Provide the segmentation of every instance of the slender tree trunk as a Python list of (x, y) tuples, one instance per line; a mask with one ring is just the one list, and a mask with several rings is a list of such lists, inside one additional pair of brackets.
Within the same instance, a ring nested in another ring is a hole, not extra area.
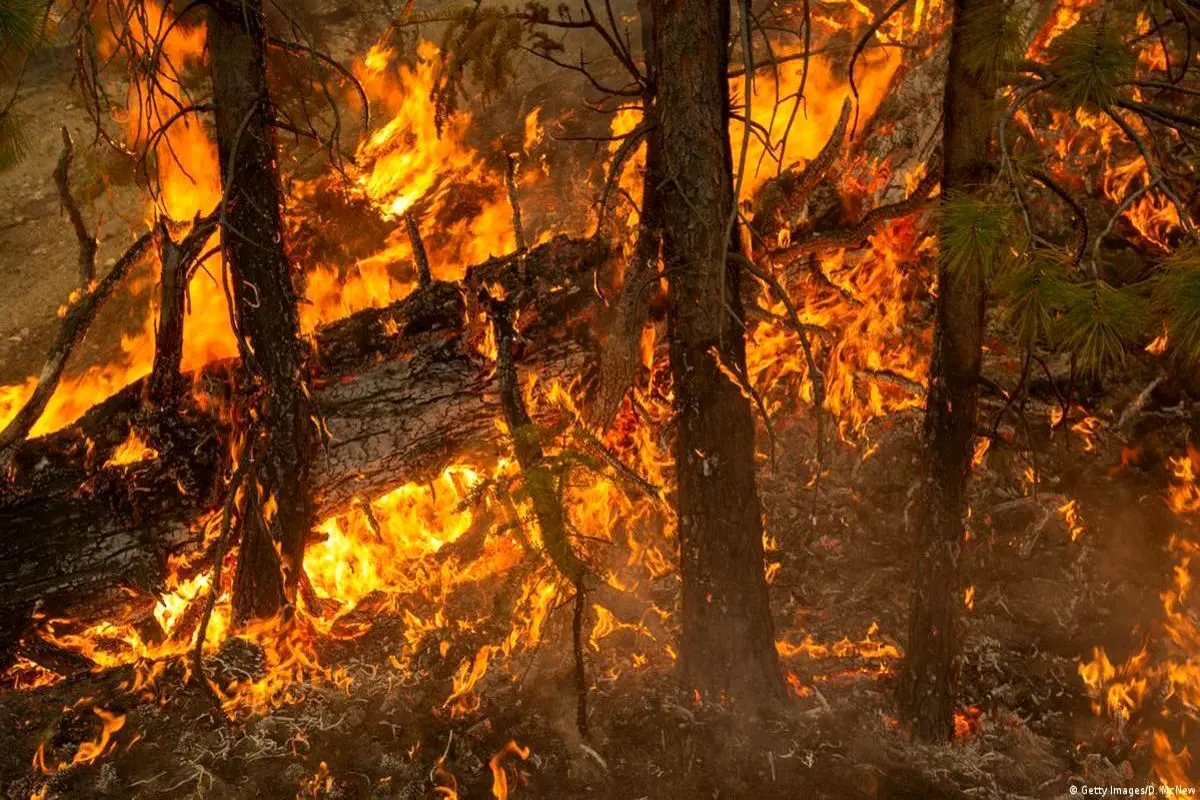
[[(960, 563), (978, 397), (984, 326), (985, 287), (977, 270), (962, 270), (952, 274), (943, 266), (939, 268), (934, 348), (925, 420), (926, 453), (917, 520), (917, 550), (907, 652), (901, 671), (898, 693), (900, 716), (918, 739), (947, 742), (953, 735), (953, 713), (961, 604)], [(994, 87), (964, 66), (964, 26), (972, 14), (985, 13), (1001, 0), (956, 0), (944, 101), (944, 168), (941, 194), (978, 191), (989, 183), (992, 172), (988, 156), (988, 145), (994, 122)]]
[(309, 474), (313, 449), (308, 407), (303, 386), (306, 348), (301, 341), (291, 264), (284, 245), (281, 215), (281, 191), (265, 64), (262, 0), (214, 3), (210, 16), (209, 32), (217, 137), (225, 201), (222, 232), (224, 252), (230, 271), (241, 355), (260, 384), (261, 395), (257, 410), (263, 434), (255, 446), (255, 473), (261, 487), (262, 530), (248, 525), (243, 538), (234, 603), (235, 616), (242, 621), (279, 611), (284, 598), (294, 598), (311, 521)]
[(710, 698), (730, 697), (743, 706), (766, 706), (783, 696), (763, 563), (762, 523), (755, 476), (754, 423), (748, 399), (722, 369), (745, 374), (745, 352), (739, 295), (739, 270), (726, 256), (726, 227), (733, 208), (732, 160), (728, 135), (729, 103), (727, 78), (730, 0), (656, 0), (652, 3), (657, 84), (657, 120), (666, 179), (661, 187), (664, 268), (668, 281), (668, 325), (678, 427), (676, 451), (683, 613), (679, 665), (682, 684)]
[(160, 272), (160, 295), (158, 323), (156, 329), (155, 353), (152, 371), (147, 386), (147, 396), (151, 403), (157, 406), (167, 405), (177, 400), (186, 386), (181, 371), (187, 290), (187, 273), (192, 260), (197, 254), (194, 247), (185, 247), (173, 241), (166, 222), (160, 219), (158, 224)]
[[(662, 219), (660, 186), (662, 182), (662, 139), (652, 130), (646, 140), (644, 170), (638, 235), (607, 330), (608, 336), (600, 355), (600, 384), (592, 413), (593, 421), (603, 427), (610, 425), (626, 394), (635, 382), (640, 362), (640, 339), (659, 277), (658, 268), (662, 235)], [(656, 128), (656, 84), (653, 49), (653, 0), (639, 0), (638, 9), (647, 83), (642, 99), (643, 124)]]

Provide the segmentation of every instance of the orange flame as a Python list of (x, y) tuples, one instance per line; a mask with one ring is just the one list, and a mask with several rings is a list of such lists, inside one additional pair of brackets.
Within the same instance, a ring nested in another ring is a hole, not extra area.
[(502, 763), (507, 755), (516, 755), (522, 762), (529, 758), (531, 751), (528, 747), (522, 747), (511, 739), (506, 746), (491, 756), (489, 764), (493, 777), (492, 793), (495, 800), (508, 800), (508, 783), (507, 774)]

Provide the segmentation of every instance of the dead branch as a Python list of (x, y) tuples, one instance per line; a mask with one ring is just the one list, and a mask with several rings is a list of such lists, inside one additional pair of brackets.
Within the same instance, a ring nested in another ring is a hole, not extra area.
[(852, 139), (857, 129), (859, 118), (859, 92), (855, 77), (855, 67), (858, 58), (882, 25), (904, 6), (909, 0), (896, 0), (888, 8), (875, 19), (861, 37), (856, 45), (851, 57), (848, 68), (849, 83), (855, 103), (855, 111), (854, 122), (851, 132)]
[[(825, 381), (824, 374), (817, 363), (807, 331), (800, 319), (797, 310), (785, 288), (769, 270), (760, 269), (753, 261), (738, 254), (732, 254), (740, 264), (754, 276), (768, 286), (785, 305), (790, 323), (800, 340), (813, 386), (813, 408), (817, 432), (816, 451), (818, 465), (821, 463), (824, 451), (824, 430), (823, 407), (825, 400)], [(818, 476), (821, 470), (818, 466)]]
[(1072, 258), (1072, 265), (1078, 268), (1086, 251), (1089, 238), (1089, 227), (1087, 217), (1081, 205), (1068, 191), (1042, 170), (1032, 170), (1028, 172), (1030, 177), (1044, 185), (1064, 202), (1072, 210), (1076, 237), (1074, 254)]
[(597, 230), (603, 230), (606, 223), (607, 214), (611, 199), (619, 184), (624, 165), (628, 158), (634, 153), (642, 138), (648, 135), (654, 127), (644, 122), (628, 134), (613, 156), (599, 203)]
[(587, 713), (587, 685), (582, 642), (583, 617), (586, 605), (584, 580), (588, 570), (571, 546), (568, 538), (566, 521), (553, 473), (546, 465), (538, 431), (528, 413), (520, 389), (512, 352), (516, 332), (512, 325), (511, 308), (503, 301), (498, 301), (482, 289), (479, 300), (492, 321), (497, 350), (497, 370), (501, 406), (523, 480), (523, 485), (531, 501), (547, 555), (558, 570), (573, 583), (576, 591), (573, 631), (577, 689), (577, 726), (582, 737), (588, 738)]
[(829, 137), (816, 157), (806, 165), (804, 169), (790, 188), (793, 198), (802, 198), (810, 192), (825, 175), (842, 150), (847, 127), (850, 119), (851, 102), (848, 97), (844, 102), (837, 122)]
[(350, 84), (358, 96), (362, 110), (362, 129), (364, 133), (370, 130), (371, 118), (369, 101), (365, 90), (361, 83), (351, 71), (327, 54), (307, 44), (275, 38), (268, 38), (267, 43), (286, 52), (311, 56), (313, 60), (331, 68)]
[(867, 369), (862, 372), (868, 376), (886, 383), (890, 383), (918, 397), (924, 398), (928, 392), (924, 386), (892, 370), (884, 369)]
[[(192, 653), (193, 677), (202, 687), (213, 702), (218, 711), (222, 709), (220, 699), (207, 677), (203, 662), (203, 650), (209, 625), (216, 601), (221, 592), (223, 565), (233, 532), (233, 518), (236, 511), (237, 495), (250, 464), (249, 453), (244, 453), (244, 460), (234, 471), (226, 490), (226, 496), (221, 519), (221, 527), (213, 557), (213, 577), (200, 620)], [(254, 432), (249, 431), (247, 441), (253, 440)]]
[(100, 307), (124, 277), (149, 253), (155, 238), (154, 232), (146, 232), (135, 241), (91, 292), (68, 306), (58, 335), (50, 350), (35, 389), (21, 409), (0, 434), (0, 469), (7, 467), (20, 443), (25, 439), (45, 410), (58, 384), (69, 357), (77, 344), (84, 338)]
[(1123, 411), (1118, 420), (1115, 430), (1119, 433), (1127, 432), (1132, 428), (1133, 424), (1141, 415), (1148, 405), (1154, 390), (1166, 380), (1165, 376), (1160, 375), (1153, 380), (1140, 392), (1132, 403)]
[(809, 194), (821, 182), (842, 151), (852, 106), (848, 97), (844, 102), (838, 121), (826, 142), (816, 157), (807, 163), (802, 171), (790, 169), (772, 179), (758, 192), (754, 217), (755, 230), (764, 241), (774, 243), (785, 223), (784, 217), (786, 209), (793, 208), (804, 202)]
[(902, 201), (877, 207), (868, 212), (855, 224), (802, 240), (778, 251), (777, 255), (797, 257), (809, 253), (839, 248), (851, 248), (862, 244), (880, 225), (889, 220), (921, 211), (933, 205), (935, 201), (927, 196), (940, 181), (940, 170), (931, 164), (925, 176), (911, 195)]
[(507, 302), (497, 300), (484, 290), (480, 294), (480, 303), (491, 319), (496, 340), (497, 354), (497, 374), (501, 407), (526, 488), (531, 500), (548, 556), (563, 575), (574, 582), (582, 580), (587, 568), (571, 547), (568, 538), (563, 510), (558, 500), (553, 473), (547, 465), (537, 431), (527, 411), (513, 360), (512, 350), (516, 333), (511, 320), (512, 309)]
[(210, 237), (215, 227), (215, 219), (210, 215), (206, 218), (197, 217), (187, 235), (177, 244), (173, 239), (166, 217), (159, 217), (156, 230), (161, 269), (160, 286), (160, 308), (155, 344), (155, 354), (152, 371), (147, 384), (147, 399), (153, 404), (160, 407), (168, 405), (178, 398), (185, 384), (180, 371), (183, 349), (184, 320), (188, 280), (202, 248)]
[(508, 198), (512, 212), (512, 218), (517, 253), (524, 252), (528, 249), (522, 224), (517, 184), (518, 172), (518, 157), (514, 152), (506, 155), (506, 163), (505, 180)]
[(411, 207), (404, 215), (404, 219), (412, 250), (414, 263), (417, 270), (419, 286), (428, 287), (432, 282), (432, 277), (427, 254), (420, 231), (419, 224), (414, 211)]
[(79, 244), (78, 266), (81, 286), (87, 288), (95, 278), (95, 264), (98, 247), (98, 241), (95, 235), (89, 232), (80, 208), (72, 193), (70, 185), (70, 170), (74, 157), (74, 143), (66, 126), (62, 126), (61, 133), (63, 144), (63, 151), (53, 172), (53, 176), (59, 195), (61, 206), (67, 213)]

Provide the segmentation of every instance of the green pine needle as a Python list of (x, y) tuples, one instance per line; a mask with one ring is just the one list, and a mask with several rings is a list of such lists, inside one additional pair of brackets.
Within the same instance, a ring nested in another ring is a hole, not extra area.
[(1063, 33), (1052, 45), (1050, 69), (1061, 79), (1056, 91), (1075, 107), (1107, 107), (1116, 100), (1119, 86), (1131, 80), (1136, 60), (1135, 52), (1123, 40), (1119, 32), (1111, 26), (1103, 27), (1088, 23), (1080, 23)]
[(464, 8), (454, 13), (445, 30), (442, 44), (443, 70), (431, 94), (435, 107), (435, 117), (439, 129), (457, 110), (459, 94), (463, 92), (468, 73), (477, 85), (484, 100), (494, 97), (510, 85), (515, 75), (513, 59), (522, 41), (522, 23), (502, 8)]
[(1063, 345), (1075, 355), (1077, 367), (1081, 373), (1098, 375), (1107, 369), (1121, 365), (1125, 360), (1127, 348), (1139, 341), (1152, 326), (1152, 315), (1146, 302), (1133, 287), (1116, 288), (1103, 281), (1094, 281), (1084, 286), (1072, 286), (1065, 315), (1061, 318), (1059, 335)]
[(46, 12), (46, 3), (42, 0), (0, 0), (0, 62), (11, 67), (12, 56), (28, 53), (37, 46), (41, 37), (41, 31)]
[(24, 127), (16, 112), (11, 109), (0, 115), (0, 171), (6, 170), (16, 165), (25, 155), (27, 148), (27, 142)]
[(974, 7), (964, 17), (961, 29), (963, 46), (961, 50), (964, 66), (971, 72), (981, 77), (986, 83), (994, 85), (999, 73), (1021, 59), (1025, 50), (1025, 33), (1020, 14), (1014, 13), (1012, 0), (995, 0), (984, 5)]
[(1155, 282), (1153, 297), (1154, 306), (1166, 319), (1169, 346), (1173, 355), (1188, 364), (1200, 366), (1200, 248), (1189, 244), (1167, 258), (1162, 264)]
[(947, 270), (953, 275), (965, 275), (972, 280), (988, 279), (999, 271), (1007, 259), (1012, 238), (1011, 233), (1014, 216), (1010, 206), (965, 193), (952, 193), (942, 203), (939, 214), (940, 230), (940, 257)]
[(1002, 317), (1003, 322), (1015, 332), (1023, 348), (1027, 350), (1039, 342), (1053, 347), (1056, 332), (1055, 323), (1072, 297), (1072, 287), (1067, 278), (1068, 256), (1060, 250), (1038, 250), (1033, 257), (1022, 261), (1007, 273), (998, 288), (1000, 297), (1006, 302)]

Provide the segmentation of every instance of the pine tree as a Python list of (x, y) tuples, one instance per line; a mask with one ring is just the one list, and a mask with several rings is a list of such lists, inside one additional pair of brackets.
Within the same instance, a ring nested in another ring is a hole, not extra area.
[(0, 170), (8, 169), (18, 163), (26, 151), (27, 143), (22, 121), (14, 108), (21, 75), (28, 55), (35, 49), (41, 40), (43, 24), (46, 16), (46, 3), (42, 0), (0, 0), (0, 79), (11, 79), (15, 84), (9, 97), (0, 108)]
[(734, 202), (731, 149), (727, 134), (730, 111), (727, 75), (730, 0), (654, 0), (653, 13), (657, 129), (665, 173), (674, 177), (661, 188), (662, 256), (668, 283), (668, 336), (678, 424), (675, 451), (682, 588), (682, 629), (678, 665), (684, 686), (714, 700), (727, 696), (745, 707), (767, 706), (783, 697), (763, 563), (762, 522), (755, 474), (754, 423), (748, 399), (724, 371), (745, 372), (745, 347), (740, 297), (740, 270), (728, 255), (727, 229)]
[(263, 7), (260, 0), (212, 4), (208, 25), (218, 150), (224, 195), (222, 246), (232, 277), (234, 312), (242, 357), (259, 385), (256, 410), (261, 420), (262, 437), (254, 452), (256, 485), (246, 501), (253, 506), (245, 517), (234, 595), (234, 611), (237, 621), (274, 615), (293, 599), (299, 583), (305, 546), (311, 527), (310, 466), (313, 455), (313, 434), (305, 387), (305, 346), (300, 338), (296, 291), (292, 281), (292, 266), (285, 247), (281, 209), (282, 193), (266, 70)]
[(959, 649), (960, 563), (981, 373), (986, 281), (999, 269), (1006, 216), (985, 196), (993, 174), (988, 149), (994, 125), (995, 70), (992, 59), (972, 50), (995, 47), (977, 34), (1009, 6), (1004, 0), (955, 0), (943, 115), (943, 202), (940, 218), (941, 256), (939, 260), (935, 340), (925, 418), (925, 456), (916, 525), (917, 548), (908, 641), (898, 687), (900, 717), (918, 739), (947, 742), (952, 736), (955, 687), (954, 662)]

